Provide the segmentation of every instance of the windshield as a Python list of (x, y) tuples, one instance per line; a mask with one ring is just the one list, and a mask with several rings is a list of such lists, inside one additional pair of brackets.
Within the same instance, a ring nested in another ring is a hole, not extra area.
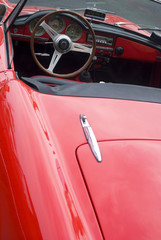
[[(161, 3), (159, 0), (158, 2), (146, 0), (113, 0), (94, 1), (92, 0), (72, 0), (66, 1), (68, 0), (45, 0), (47, 1), (41, 0), (28, 0), (26, 5), (45, 6), (45, 7), (56, 8), (62, 8), (74, 10), (78, 8), (81, 12), (81, 8), (88, 8), (94, 7), (98, 9), (101, 9), (113, 12), (116, 14), (137, 24), (140, 25), (152, 26), (161, 27)], [(18, 0), (10, 0), (11, 3), (18, 3)]]

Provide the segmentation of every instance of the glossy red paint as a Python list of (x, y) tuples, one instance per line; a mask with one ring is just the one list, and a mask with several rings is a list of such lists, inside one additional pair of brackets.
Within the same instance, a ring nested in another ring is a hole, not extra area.
[[(139, 26), (128, 20), (117, 15), (109, 14), (107, 14), (105, 20), (106, 23), (113, 24), (117, 23), (119, 27), (120, 26), (124, 28), (128, 28), (127, 29), (143, 34), (144, 34), (148, 36), (150, 36), (150, 34), (146, 31), (142, 30), (138, 30)], [(120, 25), (118, 24), (122, 22), (126, 24), (120, 24)]]
[(146, 58), (146, 61), (153, 62), (155, 62), (158, 54), (157, 50), (155, 50), (147, 46), (143, 45), (139, 43), (133, 42), (129, 40), (118, 37), (116, 41), (115, 48), (116, 50), (116, 48), (121, 46), (124, 50), (123, 54), (120, 56), (116, 56), (116, 54), (114, 51), (114, 56), (117, 57), (121, 58), (125, 58), (133, 60), (137, 60), (144, 61)]
[[(14, 229), (15, 233), (14, 235), (16, 240), (16, 234), (21, 234), (28, 239), (67, 239), (79, 238), (90, 239), (102, 239), (100, 231), (80, 172), (75, 155), (75, 148), (67, 157), (60, 145), (58, 148), (57, 136), (54, 133), (53, 124), (49, 126), (46, 122), (49, 116), (46, 116), (46, 111), (41, 109), (39, 99), (43, 94), (35, 94), (30, 88), (25, 86), (18, 81), (12, 81), (1, 88), (1, 102), (0, 108), (1, 114), (0, 125), (1, 159), (1, 163), (5, 171), (6, 176), (11, 193), (6, 202), (12, 201), (14, 205), (13, 211), (17, 217), (17, 222), (19, 222), (19, 229)], [(7, 229), (13, 228), (12, 221)], [(4, 237), (8, 234), (3, 227)], [(68, 166), (68, 161), (70, 161), (72, 167)], [(6, 212), (6, 218), (10, 219)], [(43, 117), (43, 112), (46, 117)], [(50, 114), (53, 115), (52, 111)]]
[(134, 240), (138, 239), (142, 240), (147, 239), (151, 240), (156, 239), (161, 239), (161, 230), (160, 232), (161, 220), (160, 218), (161, 212), (160, 204), (161, 200), (161, 195), (160, 191), (161, 185), (161, 162), (160, 158), (161, 152), (161, 141), (141, 140), (121, 140), (117, 141), (100, 142), (99, 145), (101, 150), (103, 162), (99, 164), (92, 155), (88, 145), (85, 145), (78, 148), (77, 154), (92, 201), (102, 227), (105, 239), (121, 240), (128, 239)]
[[(32, 90), (24, 84), (16, 80), (12, 80), (1, 89), (1, 97), (2, 99), (0, 108), (1, 114), (0, 126), (2, 150), (1, 151), (1, 160), (7, 175), (13, 199), (16, 215), (20, 225), (19, 233), (22, 227), (24, 236), (29, 239), (36, 238), (50, 239), (54, 237), (63, 239), (68, 236), (69, 239), (78, 237), (93, 239), (101, 239), (101, 235), (90, 201), (87, 190), (86, 189), (76, 160), (75, 151), (78, 147), (86, 142), (79, 118), (80, 113), (86, 114), (96, 134), (98, 141), (106, 140), (135, 139), (137, 147), (141, 139), (148, 140), (161, 140), (160, 119), (161, 115), (160, 104), (156, 104), (140, 102), (106, 99), (75, 98), (71, 97), (52, 96), (39, 93)], [(94, 165), (99, 167), (98, 163), (91, 157), (91, 153), (85, 154), (88, 161), (85, 173), (89, 179), (93, 179), (93, 172), (91, 172), (91, 161), (94, 161)], [(106, 222), (106, 217), (100, 220), (102, 227)], [(95, 199), (100, 198), (97, 194), (97, 188), (95, 188)], [(106, 199), (106, 193), (102, 191), (103, 199)], [(151, 122), (155, 122), (155, 126), (151, 129)], [(99, 218), (102, 210), (97, 209)], [(115, 229), (111, 229), (111, 234), (115, 234)], [(7, 202), (11, 201), (9, 196)], [(107, 153), (103, 151), (103, 156)], [(100, 166), (104, 166), (105, 162)], [(138, 184), (136, 181), (136, 189)], [(141, 240), (142, 235), (139, 235)]]
[[(19, 223), (19, 230), (17, 234), (22, 234), (29, 239), (33, 238), (41, 239), (61, 238), (65, 239), (68, 235), (69, 239), (79, 237), (93, 239), (101, 239), (101, 234), (98, 227), (97, 221), (92, 208), (88, 194), (83, 181), (79, 167), (76, 160), (75, 151), (78, 147), (86, 142), (80, 122), (79, 117), (80, 114), (86, 114), (96, 134), (98, 141), (107, 140), (134, 139), (161, 140), (160, 119), (161, 115), (160, 104), (156, 104), (132, 101), (82, 98), (67, 97), (53, 96), (39, 93), (32, 90), (24, 84), (17, 80), (12, 80), (1, 88), (1, 99), (0, 140), (2, 145), (1, 154), (1, 163), (5, 169), (4, 173), (8, 178), (6, 182), (10, 187), (14, 204), (15, 214)], [(92, 178), (91, 166), (86, 163), (90, 167), (85, 171), (91, 180)], [(106, 219), (100, 219), (102, 227), (105, 223)], [(156, 122), (152, 130), (151, 126), (151, 122)], [(99, 197), (95, 187), (95, 198)], [(11, 202), (9, 196), (5, 202)], [(101, 212), (98, 208), (98, 217)], [(111, 233), (116, 234), (113, 229)], [(12, 223), (9, 227), (13, 227)], [(90, 162), (91, 157), (88, 158)]]
[[(0, 50), (1, 54), (0, 65), (0, 164), (1, 171), (0, 180), (0, 201), (2, 222), (1, 227), (1, 239), (97, 239), (160, 239), (160, 182), (160, 152), (161, 130), (160, 126), (161, 112), (161, 104), (122, 100), (54, 96), (36, 92), (16, 78), (13, 64), (12, 69), (8, 70), (6, 64), (6, 56), (3, 32), (3, 26), (0, 26)], [(85, 138), (79, 117), (81, 113), (86, 115), (94, 131), (100, 146), (103, 158), (103, 163), (97, 163), (90, 150)], [(150, 51), (147, 46), (143, 59), (147, 58), (153, 61), (156, 56), (156, 50)], [(126, 47), (127, 41), (117, 39), (116, 46), (122, 44)], [(111, 21), (122, 21), (119, 17), (113, 17)], [(37, 11), (31, 8), (27, 8), (23, 12)], [(14, 6), (10, 4), (8, 11)], [(133, 58), (137, 58), (136, 52)], [(130, 46), (135, 47), (137, 43)], [(9, 2), (3, 0), (5, 4)]]

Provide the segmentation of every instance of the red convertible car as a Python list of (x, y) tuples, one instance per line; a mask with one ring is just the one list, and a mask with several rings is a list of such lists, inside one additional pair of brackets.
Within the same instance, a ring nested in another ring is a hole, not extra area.
[[(161, 60), (161, 33), (157, 27), (148, 31), (133, 23), (110, 12), (100, 10), (95, 7), (86, 8), (85, 1), (74, 1), (69, 5), (68, 1), (36, 1), (26, 0), (14, 1), (0, 0), (0, 239), (5, 240), (25, 239), (30, 240), (43, 239), (47, 240), (54, 239), (67, 240), (80, 239), (99, 240), (103, 239), (112, 240), (161, 240), (161, 234)], [(80, 3), (85, 6), (79, 9)]]

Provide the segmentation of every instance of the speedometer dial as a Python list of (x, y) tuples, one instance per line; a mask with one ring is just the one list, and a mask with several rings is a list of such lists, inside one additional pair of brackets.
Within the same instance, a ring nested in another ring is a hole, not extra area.
[(63, 31), (65, 27), (65, 23), (63, 18), (59, 16), (54, 16), (50, 18), (49, 22), (48, 22), (51, 27), (57, 32), (59, 33)]
[(81, 29), (80, 25), (76, 24), (72, 24), (68, 26), (66, 30), (66, 35), (70, 37), (72, 41), (76, 41), (79, 40), (82, 34), (82, 27)]
[[(30, 32), (32, 33), (37, 23), (37, 22), (41, 19), (37, 18), (33, 20), (32, 20), (29, 25)], [(46, 32), (44, 30), (40, 25), (37, 29), (35, 34), (36, 36), (40, 36), (44, 34)]]

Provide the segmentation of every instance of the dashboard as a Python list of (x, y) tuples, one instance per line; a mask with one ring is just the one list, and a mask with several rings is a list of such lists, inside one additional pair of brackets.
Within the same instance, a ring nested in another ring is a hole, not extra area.
[[(52, 16), (48, 19), (47, 19), (46, 23), (59, 34), (65, 34), (70, 37), (73, 42), (87, 44), (91, 45), (92, 41), (92, 37), (88, 30), (83, 24), (78, 22), (74, 19), (73, 19), (68, 16), (57, 15), (52, 17)], [(42, 15), (37, 17), (38, 14), (33, 14), (35, 15), (34, 19), (33, 17), (21, 17), (19, 19), (14, 25), (11, 30), (11, 34), (13, 38), (18, 40), (25, 41), (29, 41), (31, 37), (34, 28), (38, 21), (43, 17)], [(97, 53), (103, 53), (103, 54), (111, 56), (113, 51), (113, 47), (115, 42), (115, 38), (116, 37), (111, 34), (106, 35), (108, 34), (102, 32), (98, 32), (96, 35), (96, 39), (97, 47), (96, 45)], [(48, 35), (41, 26), (37, 29), (35, 36), (35, 39), (38, 43), (43, 42), (45, 43), (50, 40)]]
[[(108, 26), (109, 29), (107, 31), (105, 25), (101, 27), (96, 24), (92, 24), (96, 37), (96, 55), (109, 57), (133, 59), (134, 60), (149, 61), (153, 62), (157, 61), (161, 61), (161, 55), (159, 51), (150, 47), (139, 43), (132, 40), (125, 36), (118, 33), (123, 29), (113, 26)], [(92, 44), (92, 39), (91, 35), (86, 27), (80, 22), (73, 18), (66, 15), (55, 15), (47, 19), (46, 23), (59, 34), (65, 34), (70, 37), (73, 42), (82, 43), (87, 45)], [(45, 15), (50, 12), (41, 11), (34, 14), (25, 16), (20, 16), (16, 21), (14, 25), (11, 30), (11, 34), (13, 39), (21, 41), (30, 41), (31, 36), (34, 28), (38, 21)], [(49, 40), (49, 36), (41, 26), (39, 26), (36, 32), (35, 37), (35, 41), (38, 43), (47, 43)]]

